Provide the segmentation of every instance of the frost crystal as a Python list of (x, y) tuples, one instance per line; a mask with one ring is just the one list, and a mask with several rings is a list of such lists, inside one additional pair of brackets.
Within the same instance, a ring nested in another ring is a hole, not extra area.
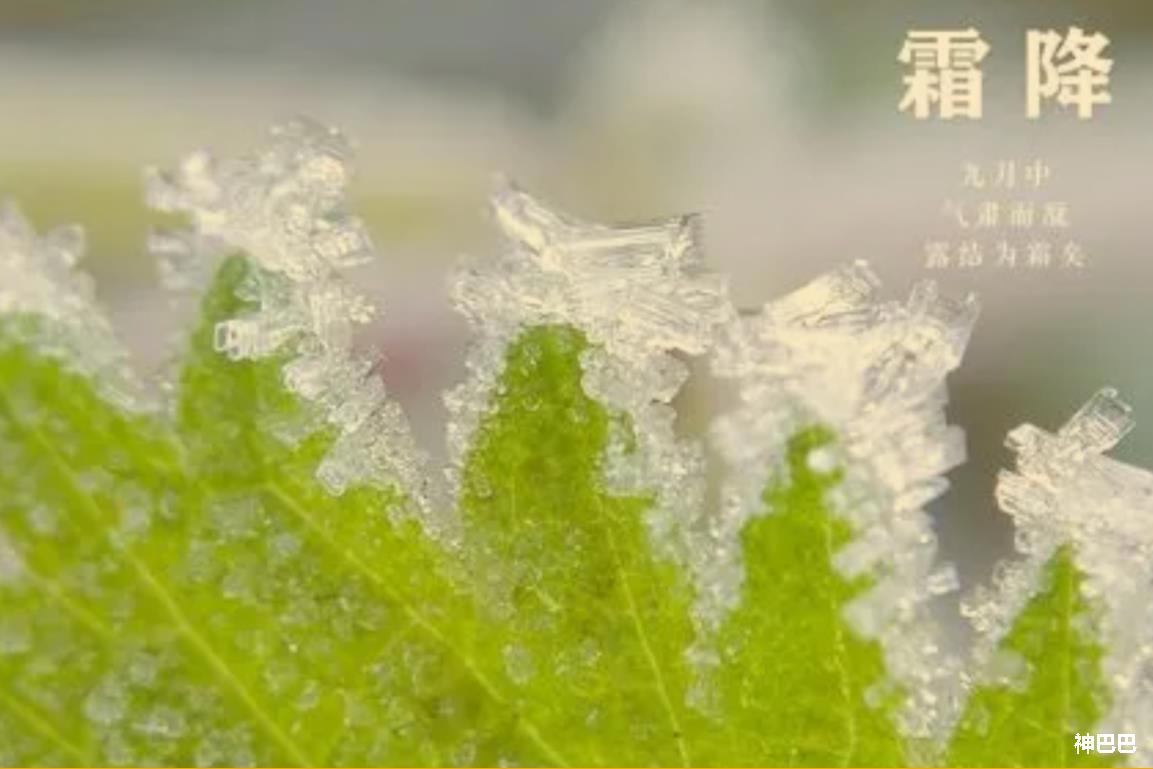
[(713, 361), (715, 373), (738, 383), (740, 404), (733, 413), (718, 419), (713, 432), (719, 450), (733, 471), (721, 513), (712, 523), (694, 556), (703, 596), (701, 619), (708, 627), (739, 599), (742, 576), (738, 535), (745, 523), (763, 509), (762, 494), (769, 479), (787, 472), (785, 452), (789, 439), (807, 426), (822, 425), (834, 431), (835, 443), (813, 452), (807, 462), (818, 473), (843, 468), (844, 478), (831, 493), (830, 503), (856, 530), (858, 536), (835, 555), (835, 565), (847, 578), (871, 573), (875, 585), (846, 608), (846, 617), (863, 636), (880, 640), (889, 670), (910, 694), (901, 725), (912, 735), (940, 734), (955, 713), (959, 693), (951, 690), (958, 664), (941, 653), (927, 602), (935, 595), (956, 589), (956, 576), (950, 567), (933, 572), (937, 540), (923, 506), (948, 486), (942, 474), (964, 461), (964, 433), (945, 423), (945, 375), (958, 366), (978, 312), (974, 296), (959, 302), (941, 297), (934, 282), (917, 283), (906, 303), (875, 301), (879, 281), (862, 261), (826, 274), (789, 295), (731, 323)]
[(14, 584), (22, 578), (24, 571), (23, 561), (13, 547), (4, 536), (0, 534), (0, 586), (10, 585)]
[(283, 368), (284, 385), (316, 408), (339, 435), (318, 469), (318, 479), (335, 495), (357, 484), (396, 485), (427, 509), (423, 484), (425, 461), (397, 404), (387, 397), (373, 361), (353, 353), (353, 331), (372, 317), (375, 308), (344, 281), (341, 270), (373, 259), (374, 251), (362, 222), (344, 212), (351, 148), (337, 131), (299, 120), (274, 128), (270, 145), (251, 155), (219, 161), (202, 152), (189, 155), (174, 173), (148, 172), (148, 203), (160, 211), (185, 213), (192, 223), (189, 230), (156, 233), (151, 246), (161, 259), (170, 284), (197, 283), (221, 254), (243, 251), (258, 268), (252, 297), (260, 308), (252, 314), (220, 322), (215, 329), (215, 348), (233, 359), (257, 359), (291, 350), (295, 357)]
[(4, 202), (0, 207), (0, 315), (35, 316), (41, 320), (18, 329), (35, 348), (59, 359), (82, 374), (90, 375), (104, 397), (120, 406), (135, 410), (154, 407), (156, 401), (145, 390), (132, 372), (126, 352), (117, 339), (110, 323), (96, 303), (91, 278), (75, 268), (84, 250), (84, 232), (77, 226), (62, 227), (40, 236), (13, 205)]
[[(1043, 566), (1061, 545), (1071, 544), (1075, 563), (1085, 576), (1083, 587), (1086, 598), (1103, 609), (1099, 639), (1106, 653), (1102, 664), (1112, 692), (1111, 708), (1102, 721), (1103, 730), (1116, 733), (1153, 734), (1153, 535), (1153, 473), (1103, 456), (1135, 426), (1131, 411), (1114, 389), (1103, 389), (1092, 397), (1055, 435), (1027, 423), (1011, 431), (1006, 444), (1017, 453), (1017, 470), (1001, 472), (997, 489), (998, 504), (1015, 520), (1018, 548), (1025, 560), (999, 569), (993, 591), (979, 591), (963, 608), (982, 635), (977, 653), (978, 662), (990, 658), (1017, 614), (1039, 588)], [(1141, 744), (1131, 758), (1135, 765), (1146, 765), (1153, 755)]]
[(492, 197), (493, 216), (512, 247), (494, 264), (462, 268), (452, 279), (452, 293), (458, 308), (481, 334), (468, 355), (469, 379), (445, 397), (453, 418), (449, 426), (450, 478), (454, 486), (471, 438), (503, 366), (505, 349), (525, 327), (563, 323), (581, 330), (591, 344), (582, 361), (584, 387), (588, 395), (613, 410), (627, 414), (632, 423), (613, 434), (604, 467), (610, 488), (617, 493), (656, 493), (656, 502), (649, 521), (657, 543), (673, 547), (672, 529), (700, 513), (704, 491), (704, 461), (698, 448), (676, 439), (673, 430), (674, 413), (670, 403), (689, 372), (671, 353), (700, 354), (710, 348), (717, 327), (730, 316), (726, 287), (722, 277), (700, 271), (696, 218), (685, 216), (637, 226), (609, 227), (579, 222), (553, 212), (521, 190), (503, 183)]

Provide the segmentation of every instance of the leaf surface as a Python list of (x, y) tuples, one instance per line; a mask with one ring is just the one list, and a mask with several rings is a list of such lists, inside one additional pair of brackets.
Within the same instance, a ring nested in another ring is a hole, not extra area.
[(0, 658), (10, 672), (4, 726), (11, 763), (430, 764), (549, 761), (549, 750), (472, 656), (477, 627), (469, 603), (443, 578), (441, 558), (415, 524), (388, 515), (399, 500), (387, 492), (360, 489), (333, 498), (311, 479), (330, 438), (322, 430), (291, 446), (280, 441), (272, 430), (306, 417), (300, 404), (281, 387), (277, 361), (231, 363), (210, 349), (214, 321), (243, 309), (236, 292), (247, 265), (239, 258), (225, 263), (189, 352), (174, 432), (156, 419), (128, 419), (94, 394), (88, 382), (20, 344), (5, 345), (1, 410), (6, 452), (4, 537), (23, 565), (16, 581), (0, 590), (9, 653)]
[(771, 481), (763, 496), (768, 514), (751, 519), (741, 536), (746, 575), (739, 606), (723, 621), (714, 644), (719, 657), (715, 706), (726, 734), (727, 762), (819, 766), (900, 765), (904, 762), (901, 741), (890, 714), (897, 694), (886, 687), (883, 659), (877, 643), (860, 638), (844, 619), (844, 606), (870, 586), (866, 579), (847, 580), (834, 569), (832, 556), (854, 536), (850, 525), (831, 511), (824, 493), (838, 481), (837, 473), (818, 473), (808, 466), (809, 453), (833, 439), (825, 430), (813, 427), (794, 436), (788, 449), (788, 478)]
[(575, 763), (691, 764), (694, 760), (686, 727), (692, 716), (685, 706), (688, 674), (684, 653), (692, 637), (689, 587), (681, 571), (654, 556), (644, 524), (647, 499), (615, 497), (606, 493), (600, 467), (612, 417), (582, 390), (580, 356), (588, 344), (579, 332), (561, 325), (527, 329), (510, 347), (493, 406), (481, 426), (464, 474), (462, 501), (470, 558), (481, 593), (501, 621), (497, 629), (508, 673), (519, 685), (519, 706), (565, 742), (562, 751)]
[[(692, 251), (688, 219), (618, 230), (568, 222), (514, 191), (504, 193), (516, 246), (495, 273), (463, 281), (486, 368), (460, 392), (490, 390), (461, 457), (456, 510), (430, 509), (420, 493), (418, 452), (405, 440), (382, 386), (352, 350), (352, 329), (368, 312), (335, 269), (362, 258), (367, 236), (336, 202), (347, 171), (329, 133), (305, 133), (305, 140), (220, 168), (195, 155), (156, 193), (165, 210), (197, 213), (200, 230), (166, 239), (167, 246), (208, 243), (223, 220), (229, 237), (185, 254), (244, 252), (223, 261), (188, 342), (170, 410), (128, 410), (93, 366), (112, 359), (83, 354), (94, 315), (72, 320), (73, 345), (48, 344), (73, 309), (88, 308), (81, 281), (53, 284), (75, 259), (79, 241), (72, 230), (38, 240), (11, 220), (0, 300), (29, 299), (39, 311), (0, 314), (0, 765), (899, 765), (941, 751), (903, 738), (909, 692), (893, 682), (893, 639), (922, 618), (912, 607), (933, 539), (918, 506), (956, 456), (936, 388), (960, 351), (932, 367), (925, 409), (891, 418), (900, 429), (925, 420), (927, 435), (882, 432), (871, 449), (918, 471), (893, 488), (916, 502), (854, 528), (832, 497), (853, 469), (810, 460), (839, 437), (823, 427), (803, 430), (789, 441), (781, 477), (753, 478), (762, 505), (718, 525), (696, 509), (704, 463), (676, 433), (671, 403), (688, 371), (675, 354), (702, 355), (730, 308), (712, 280), (668, 273)], [(955, 765), (1095, 765), (1108, 758), (1073, 755), (1073, 733), (1093, 728), (1108, 704), (1095, 611), (1082, 595), (1083, 576), (1065, 547), (1046, 565), (1043, 588), (1017, 617), (1000, 653), (1021, 663), (1021, 676), (976, 688), (947, 749)], [(735, 419), (753, 421), (787, 398), (761, 380), (780, 363), (770, 355), (767, 368), (747, 367), (745, 384), (758, 394)], [(930, 286), (877, 317), (914, 319), (940, 331), (932, 310), (953, 317)], [(851, 610), (870, 594), (910, 620), (865, 637)], [(729, 459), (780, 457), (783, 430), (756, 432)], [(924, 664), (920, 704), (933, 701), (938, 671)], [(864, 577), (845, 577), (845, 547), (864, 543), (855, 552)], [(877, 589), (904, 564), (902, 590)], [(736, 590), (709, 604), (703, 584)], [(921, 635), (908, 632), (902, 651), (922, 652)], [(836, 429), (860, 439), (866, 419)], [(502, 314), (501, 305), (520, 300), (529, 310)], [(972, 315), (960, 308), (956, 325), (966, 333)], [(752, 338), (749, 354), (778, 349)], [(904, 346), (879, 348), (904, 362)], [(767, 314), (773, 333), (787, 313)]]
[(1074, 735), (1092, 731), (1106, 709), (1108, 694), (1101, 668), (1102, 649), (1093, 632), (1093, 610), (1080, 591), (1084, 576), (1073, 561), (1071, 547), (1063, 546), (1045, 563), (1042, 587), (1017, 616), (997, 652), (1017, 669), (1006, 683), (987, 683), (973, 691), (949, 745), (949, 763), (958, 766), (1106, 766), (1116, 764), (1117, 754), (1077, 753), (1074, 748)]

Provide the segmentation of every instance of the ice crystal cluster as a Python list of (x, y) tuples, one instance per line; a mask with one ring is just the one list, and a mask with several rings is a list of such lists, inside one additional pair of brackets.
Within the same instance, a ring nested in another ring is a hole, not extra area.
[(453, 415), (449, 439), (450, 453), (458, 467), (469, 447), (470, 439), (502, 369), (509, 344), (525, 329), (543, 325), (568, 325), (580, 330), (592, 344), (583, 356), (584, 386), (590, 396), (629, 418), (629, 425), (616, 424), (604, 468), (611, 490), (624, 494), (655, 494), (657, 502), (648, 520), (658, 543), (676, 552), (681, 524), (698, 517), (704, 501), (704, 458), (699, 448), (675, 437), (672, 400), (688, 377), (688, 368), (675, 354), (699, 355), (710, 349), (718, 329), (733, 313), (722, 276), (702, 271), (696, 218), (684, 216), (663, 221), (615, 228), (580, 222), (552, 211), (512, 184), (503, 181), (492, 197), (493, 216), (510, 246), (493, 264), (467, 265), (452, 280), (452, 297), (480, 335), (468, 358), (469, 380), (447, 395), (446, 402)]
[[(449, 463), (438, 484), (371, 358), (357, 351), (353, 337), (374, 307), (348, 283), (345, 271), (375, 256), (364, 225), (345, 211), (350, 149), (338, 132), (301, 120), (277, 128), (265, 149), (230, 160), (195, 152), (174, 171), (148, 173), (148, 202), (185, 223), (152, 239), (169, 282), (187, 288), (217, 273), (186, 360), (178, 415), (151, 410), (76, 265), (82, 240), (74, 228), (39, 237), (12, 208), (0, 215), (0, 674), (0, 759), (111, 763), (488, 764), (735, 764), (926, 760), (976, 761), (956, 734), (1008, 727), (1032, 734), (1027, 764), (1069, 754), (1073, 727), (1137, 733), (1144, 762), (1153, 726), (1153, 475), (1104, 456), (1134, 424), (1114, 390), (1102, 390), (1055, 435), (1025, 424), (1009, 435), (1018, 466), (1000, 477), (996, 499), (1015, 521), (1020, 558), (964, 604), (981, 637), (968, 666), (943, 651), (929, 602), (958, 586), (954, 570), (940, 563), (926, 504), (946, 490), (944, 474), (966, 458), (962, 430), (945, 422), (946, 376), (959, 365), (979, 310), (975, 298), (945, 298), (933, 282), (917, 283), (904, 301), (880, 299), (878, 277), (861, 261), (837, 269), (753, 312), (737, 312), (721, 277), (704, 270), (694, 217), (610, 228), (558, 214), (507, 182), (494, 192), (491, 211), (507, 245), (494, 259), (469, 262), (452, 276), (450, 294), (475, 331), (466, 380), (447, 395)], [(689, 375), (688, 357), (702, 357), (738, 394), (732, 409), (716, 417), (708, 441), (677, 434), (673, 401)], [(1091, 643), (1054, 650), (1059, 694), (1021, 684), (1046, 660), (1013, 658), (1012, 639), (1074, 625)], [(1069, 552), (1089, 613), (1044, 600), (1046, 564)], [(966, 708), (1002, 683), (1019, 696), (992, 727)], [(1099, 646), (1108, 699), (1081, 681)], [(718, 458), (720, 495), (708, 493), (708, 450)], [(1067, 724), (1074, 699), (1100, 723)], [(485, 583), (511, 587), (494, 609)], [(766, 614), (764, 600), (795, 613)]]
[[(942, 656), (925, 607), (934, 596), (955, 589), (956, 577), (950, 566), (936, 567), (936, 539), (923, 506), (947, 488), (942, 474), (965, 460), (964, 433), (945, 422), (946, 375), (959, 365), (978, 311), (974, 296), (958, 302), (941, 296), (934, 282), (919, 283), (905, 302), (881, 302), (875, 297), (880, 281), (862, 261), (834, 271), (732, 323), (713, 363), (717, 375), (737, 381), (741, 407), (718, 421), (714, 429), (720, 450), (734, 471), (714, 534), (725, 552), (738, 552), (738, 533), (760, 509), (764, 478), (786, 472), (783, 453), (789, 437), (810, 424), (830, 426), (839, 440), (812, 453), (809, 466), (819, 472), (843, 471), (843, 478), (832, 494), (834, 506), (861, 535), (835, 555), (835, 565), (847, 577), (876, 574), (876, 586), (847, 608), (847, 617), (861, 635), (881, 640), (890, 671), (914, 693), (904, 716), (912, 734), (940, 733), (955, 705), (956, 663)], [(739, 598), (740, 569), (731, 559), (707, 560), (706, 596), (716, 603), (711, 611), (721, 614)]]
[(94, 376), (104, 395), (122, 406), (138, 410), (152, 408), (155, 404), (133, 373), (126, 354), (106, 317), (95, 305), (93, 284), (89, 277), (75, 268), (84, 250), (84, 232), (77, 226), (61, 227), (43, 236), (38, 235), (20, 211), (12, 203), (0, 203), (0, 315), (19, 315), (43, 318), (45, 323), (30, 324), (25, 331), (31, 336), (29, 340)]
[(423, 505), (425, 463), (412, 438), (406, 417), (386, 393), (373, 359), (353, 352), (353, 330), (373, 317), (374, 306), (345, 282), (342, 271), (373, 259), (373, 248), (363, 222), (345, 213), (345, 194), (350, 175), (348, 142), (337, 131), (301, 119), (273, 129), (273, 140), (265, 149), (250, 156), (219, 162), (203, 151), (188, 156), (174, 173), (148, 172), (148, 201), (156, 210), (187, 215), (189, 229), (156, 233), (151, 240), (169, 283), (181, 286), (194, 283), (229, 253), (246, 253), (261, 270), (249, 289), (259, 304), (258, 313), (220, 322), (216, 328), (216, 349), (236, 360), (287, 354), (292, 358), (283, 369), (287, 388), (316, 406), (319, 414), (341, 434), (318, 470), (318, 477), (336, 495), (359, 483), (397, 484)]
[[(1082, 592), (1100, 612), (1101, 643), (1106, 652), (1102, 665), (1112, 694), (1112, 703), (1102, 722), (1117, 733), (1146, 734), (1153, 730), (1153, 578), (1153, 541), (1149, 534), (1153, 519), (1153, 473), (1104, 456), (1136, 425), (1130, 408), (1111, 387), (1098, 392), (1054, 434), (1027, 423), (1010, 432), (1006, 443), (1017, 454), (1016, 469), (1000, 474), (996, 492), (999, 504), (1015, 520), (1017, 549), (1024, 559), (999, 570), (994, 588), (977, 592), (963, 607), (983, 636), (976, 655), (985, 676), (1007, 673), (1005, 660), (996, 653), (997, 646), (1009, 631), (1014, 617), (1039, 590), (1043, 568), (1062, 546), (1071, 546), (1074, 563), (1085, 576)], [(1131, 758), (1139, 766), (1152, 757), (1146, 745)]]

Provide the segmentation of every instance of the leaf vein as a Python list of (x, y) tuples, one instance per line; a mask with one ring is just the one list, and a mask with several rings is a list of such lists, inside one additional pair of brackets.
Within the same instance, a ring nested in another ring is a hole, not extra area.
[[(851, 678), (846, 662), (847, 652), (842, 625), (843, 618), (832, 593), (831, 587), (826, 579), (826, 584), (830, 589), (826, 591), (827, 605), (832, 614), (833, 642), (833, 661), (838, 673), (843, 707), (846, 734), (844, 755), (842, 761), (842, 766), (849, 766), (856, 747), (857, 734), (855, 713), (853, 708)], [(832, 527), (833, 522), (830, 515), (820, 516), (823, 546), (827, 563), (833, 564)]]
[[(266, 481), (265, 486), (267, 492), (299, 519), (302, 524), (387, 598), (402, 609), (414, 626), (420, 629), (431, 639), (455, 657), (491, 700), (500, 707), (513, 710), (507, 698), (501, 695), (495, 684), (480, 670), (475, 661), (468, 653), (460, 649), (429, 619), (414, 605), (398, 592), (366, 562), (339, 543), (314, 520), (312, 516), (275, 481)], [(559, 752), (522, 713), (516, 712), (517, 727), (554, 763), (564, 766), (570, 765)]]
[(608, 520), (604, 513), (603, 502), (598, 495), (596, 499), (597, 512), (603, 527), (616, 572), (624, 594), (626, 606), (647, 664), (654, 678), (656, 691), (669, 720), (672, 728), (679, 755), (684, 766), (692, 766), (693, 763), (689, 754), (680, 723), (673, 706), (663, 672), (654, 654), (645, 625), (642, 620)]
[(80, 765), (92, 765), (92, 760), (82, 748), (69, 740), (54, 727), (48, 720), (44, 718), (12, 692), (0, 689), (0, 702), (10, 711), (36, 731), (77, 760)]
[[(215, 650), (192, 626), (166, 588), (128, 546), (122, 552), (138, 580), (164, 608), (176, 628), (200, 655), (213, 671), (234, 693), (250, 711), (255, 719), (292, 760), (303, 766), (315, 765), (307, 755), (275, 722), (263, 709), (252, 694)], [(95, 499), (76, 482), (74, 469), (35, 425), (26, 424), (16, 416), (7, 397), (0, 392), (0, 412), (18, 431), (27, 434), (56, 467), (71, 493), (88, 511), (91, 518), (103, 531), (106, 538), (110, 537), (105, 513)]]

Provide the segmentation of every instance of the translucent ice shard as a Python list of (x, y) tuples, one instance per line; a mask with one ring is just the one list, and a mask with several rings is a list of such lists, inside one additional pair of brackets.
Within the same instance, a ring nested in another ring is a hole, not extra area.
[(611, 409), (629, 415), (631, 435), (616, 435), (607, 453), (605, 471), (613, 491), (655, 493), (657, 498), (650, 522), (659, 543), (672, 545), (671, 528), (697, 514), (703, 501), (704, 465), (699, 448), (677, 439), (673, 432), (673, 410), (669, 404), (687, 376), (687, 367), (672, 354), (701, 354), (712, 345), (717, 327), (731, 315), (723, 278), (701, 271), (696, 220), (688, 215), (636, 226), (612, 227), (583, 223), (553, 212), (518, 188), (502, 182), (492, 197), (492, 214), (511, 246), (494, 264), (467, 265), (452, 278), (452, 293), (457, 306), (479, 333), (468, 358), (469, 379), (445, 397), (452, 416), (449, 428), (450, 478), (454, 484), (472, 435), (503, 366), (505, 349), (523, 328), (562, 323), (581, 330), (591, 345), (582, 362), (585, 392)]
[(28, 337), (24, 340), (43, 352), (60, 358), (66, 365), (84, 375), (91, 376), (104, 397), (124, 407), (133, 409), (152, 408), (157, 402), (142, 386), (131, 370), (126, 352), (116, 337), (109, 321), (95, 301), (92, 280), (76, 267), (84, 249), (83, 231), (77, 226), (65, 226), (41, 236), (12, 204), (2, 203), (0, 207), (0, 315), (36, 317), (38, 321), (9, 328)]
[[(1114, 389), (1100, 390), (1055, 434), (1026, 423), (1010, 432), (1006, 443), (1017, 455), (1015, 471), (1002, 471), (996, 492), (999, 505), (1015, 520), (1017, 548), (1025, 559), (999, 567), (992, 591), (978, 591), (963, 607), (981, 635), (977, 653), (978, 662), (991, 658), (1021, 608), (1038, 592), (1043, 566), (1061, 545), (1070, 545), (1075, 565), (1084, 573), (1084, 596), (1101, 608), (1099, 637), (1105, 653), (1102, 664), (1112, 697), (1111, 707), (1102, 720), (1103, 732), (1145, 734), (1153, 732), (1153, 473), (1103, 456), (1135, 426), (1131, 410)], [(1128, 757), (1137, 765), (1146, 765), (1153, 756), (1139, 736), (1137, 753)]]
[(254, 313), (220, 322), (214, 331), (217, 350), (234, 359), (256, 359), (290, 351), (294, 356), (282, 371), (286, 387), (316, 408), (340, 434), (317, 470), (318, 479), (335, 495), (357, 484), (396, 485), (425, 508), (425, 459), (415, 444), (402, 410), (387, 396), (373, 361), (353, 352), (353, 331), (372, 317), (375, 308), (344, 281), (342, 270), (372, 259), (375, 253), (363, 224), (345, 212), (346, 189), (350, 176), (350, 147), (339, 132), (301, 119), (273, 128), (270, 144), (253, 154), (218, 161), (202, 151), (188, 156), (174, 172), (149, 171), (147, 182), (149, 204), (160, 211), (182, 213), (191, 221), (190, 229), (156, 233), (151, 242), (170, 283), (178, 286), (199, 283), (223, 253), (244, 252), (258, 269), (252, 297), (259, 309)]
[(932, 596), (956, 588), (951, 569), (933, 571), (937, 541), (923, 506), (947, 488), (943, 473), (965, 460), (963, 432), (945, 423), (945, 376), (958, 366), (979, 309), (973, 296), (959, 302), (939, 295), (934, 282), (918, 283), (904, 302), (877, 302), (878, 279), (862, 261), (823, 275), (802, 288), (729, 325), (713, 361), (716, 375), (736, 381), (741, 404), (714, 424), (715, 442), (732, 471), (721, 512), (697, 544), (694, 558), (702, 589), (701, 619), (706, 626), (719, 620), (739, 598), (743, 574), (738, 536), (746, 521), (763, 510), (762, 494), (770, 478), (786, 473), (785, 452), (789, 439), (807, 426), (824, 425), (836, 435), (836, 442), (810, 454), (809, 464), (824, 473), (841, 467), (844, 474), (830, 501), (857, 533), (855, 540), (835, 554), (835, 566), (848, 577), (871, 574), (875, 585), (847, 608), (847, 618), (863, 636), (880, 640), (889, 670), (910, 694), (902, 726), (913, 735), (938, 734), (945, 726), (958, 699), (952, 688), (957, 664), (941, 653), (927, 603)]

